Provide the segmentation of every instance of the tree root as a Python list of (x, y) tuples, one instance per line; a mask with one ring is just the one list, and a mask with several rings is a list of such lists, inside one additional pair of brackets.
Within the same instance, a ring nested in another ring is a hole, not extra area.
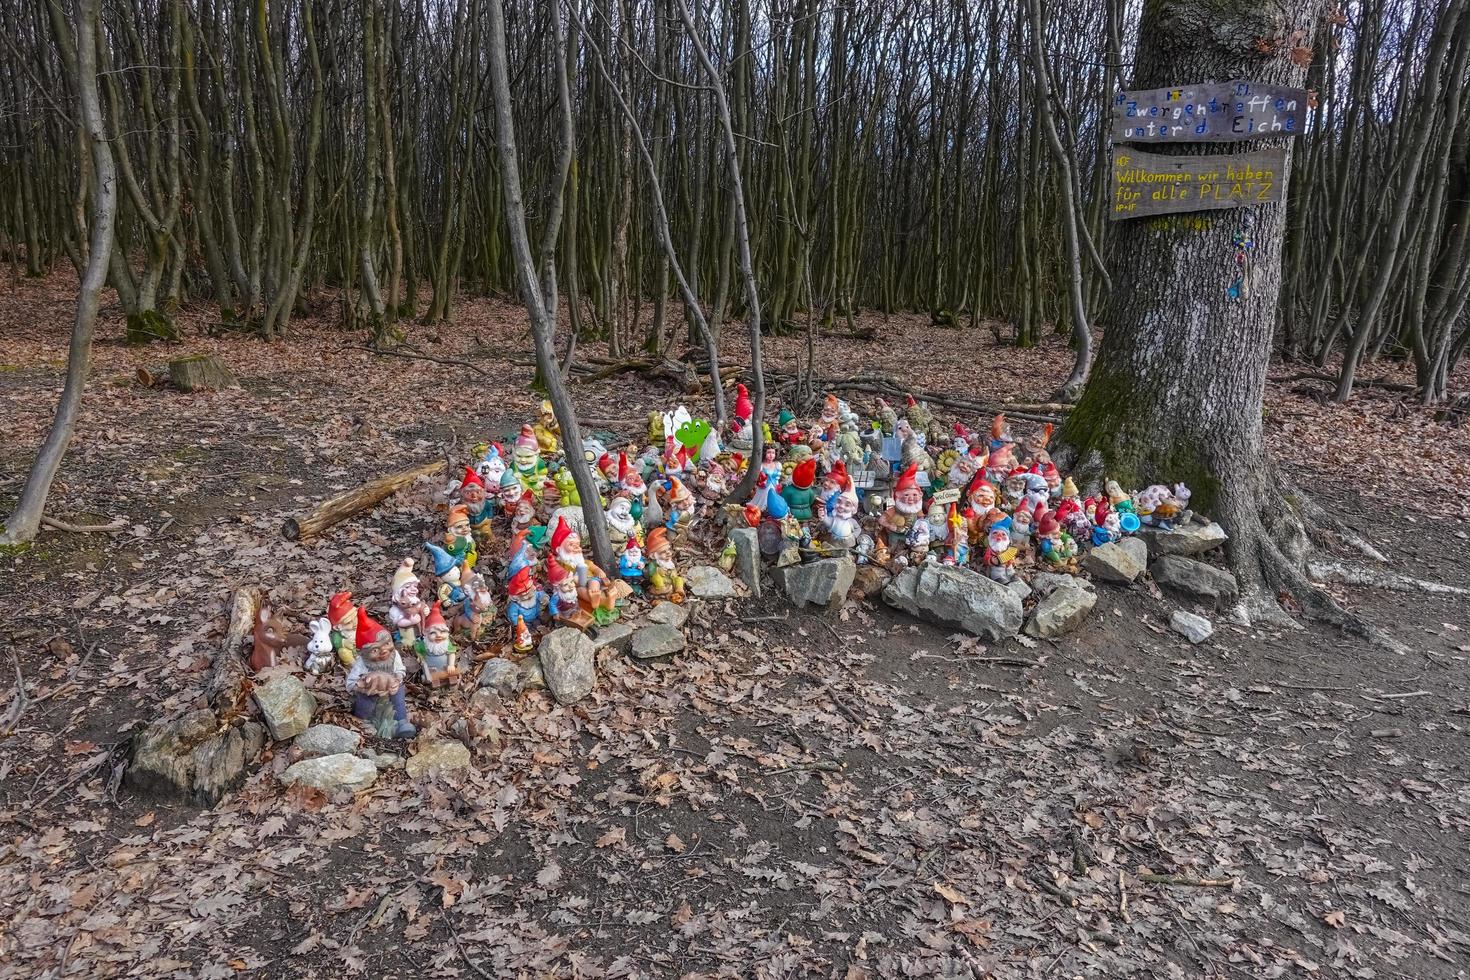
[(1312, 579), (1319, 582), (1336, 582), (1349, 585), (1375, 587), (1405, 592), (1420, 591), (1439, 595), (1470, 596), (1470, 589), (1429, 580), (1398, 576), (1376, 569), (1333, 562), (1308, 561), (1307, 570)]

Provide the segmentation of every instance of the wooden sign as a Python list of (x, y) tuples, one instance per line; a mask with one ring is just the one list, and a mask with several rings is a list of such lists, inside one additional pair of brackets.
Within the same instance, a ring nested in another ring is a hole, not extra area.
[(1306, 90), (1236, 80), (1230, 82), (1119, 92), (1114, 98), (1111, 135), (1114, 142), (1178, 142), (1237, 141), (1263, 137), (1299, 135), (1305, 124), (1308, 108)]
[(1282, 148), (1263, 149), (1246, 153), (1205, 156), (1181, 156), (1156, 154), (1115, 147), (1112, 154), (1112, 220), (1182, 212), (1256, 206), (1283, 200), (1286, 149)]

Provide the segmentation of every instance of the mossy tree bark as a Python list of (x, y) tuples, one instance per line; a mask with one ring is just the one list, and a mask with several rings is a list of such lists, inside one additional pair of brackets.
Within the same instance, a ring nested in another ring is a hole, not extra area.
[[(1305, 576), (1308, 540), (1333, 522), (1323, 511), (1281, 480), (1268, 460), (1263, 441), (1262, 406), (1281, 281), (1281, 258), (1288, 217), (1284, 203), (1247, 209), (1130, 220), (1117, 224), (1110, 254), (1114, 287), (1099, 355), (1079, 402), (1058, 435), (1056, 454), (1091, 482), (1107, 474), (1126, 486), (1183, 481), (1194, 491), (1193, 508), (1216, 517), (1230, 533), (1229, 558), (1241, 582), (1246, 614), (1278, 620), (1282, 614), (1275, 600), (1283, 590), (1296, 596), (1309, 613), (1353, 625)], [(1133, 88), (1244, 78), (1261, 83), (1301, 85), (1305, 71), (1290, 58), (1293, 37), (1311, 37), (1323, 11), (1322, 0), (1150, 0), (1143, 10)], [(1238, 271), (1236, 235), (1244, 233), (1255, 243), (1247, 253), (1246, 291), (1232, 297)], [(1193, 145), (1151, 150), (1217, 155), (1240, 150), (1240, 144)]]

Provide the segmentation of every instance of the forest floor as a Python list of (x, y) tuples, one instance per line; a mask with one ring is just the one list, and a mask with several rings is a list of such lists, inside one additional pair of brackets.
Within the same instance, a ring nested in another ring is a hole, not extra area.
[[(504, 359), (530, 347), (519, 307), (487, 299), (461, 303), (453, 326), (411, 328), (419, 351), (468, 360), (486, 372), (366, 353), (357, 337), (303, 317), (287, 343), (201, 338), (195, 313), (179, 346), (128, 349), (115, 307), (104, 317), (78, 435), (54, 489), (50, 514), (77, 523), (128, 522), (117, 535), (43, 533), (34, 547), (1, 555), (0, 719), (20, 677), (30, 701), (0, 749), (0, 976), (230, 976), (1467, 977), (1470, 960), (1470, 616), (1464, 599), (1415, 591), (1335, 589), (1338, 599), (1409, 647), (1399, 654), (1317, 627), (1287, 632), (1243, 630), (1220, 620), (1210, 641), (1193, 647), (1165, 628), (1172, 606), (1150, 588), (1107, 588), (1087, 624), (1061, 640), (983, 645), (861, 602), (836, 619), (794, 613), (774, 597), (697, 606), (686, 655), (650, 665), (605, 653), (595, 694), (570, 708), (527, 692), (501, 717), (503, 747), (453, 778), (415, 782), (396, 769), (352, 801), (283, 793), (274, 776), (288, 760), (269, 756), (240, 792), (209, 812), (140, 798), (116, 784), (118, 754), (133, 728), (194, 702), (236, 586), (260, 584), (279, 604), (315, 614), (336, 589), (374, 598), (434, 521), (429, 495), (408, 493), (306, 545), (283, 541), (280, 522), (334, 491), (420, 460), (464, 457), (468, 446), (533, 416), (529, 369)], [(1271, 385), (1266, 424), (1275, 457), (1410, 575), (1470, 587), (1470, 428), (1445, 426), (1390, 389), (1370, 388), (1345, 407), (1320, 404), (1328, 383), (1304, 379)], [(874, 318), (881, 341), (824, 341), (817, 367), (828, 378), (873, 371), (985, 401), (1044, 401), (1070, 363), (1058, 340), (1027, 351), (997, 345), (987, 330), (940, 330), (915, 317)], [(70, 281), (0, 281), (0, 511), (11, 507), (59, 392), (71, 314)], [(624, 375), (572, 389), (594, 426), (641, 439), (647, 413), (683, 400), (669, 385)], [(242, 390), (193, 395), (136, 384), (133, 370), (201, 350), (220, 354), (242, 379)], [(788, 371), (804, 341), (777, 337), (768, 346), (771, 367)], [(345, 715), (345, 697), (325, 678), (316, 691), (326, 719)], [(726, 357), (738, 364), (740, 325), (729, 324)], [(1401, 383), (1400, 370), (1374, 364), (1371, 376)]]

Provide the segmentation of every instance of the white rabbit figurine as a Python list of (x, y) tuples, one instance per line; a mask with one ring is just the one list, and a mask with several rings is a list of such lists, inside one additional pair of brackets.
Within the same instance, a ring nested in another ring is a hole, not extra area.
[(306, 669), (314, 675), (319, 675), (324, 670), (330, 667), (334, 658), (331, 637), (331, 623), (325, 618), (318, 618), (310, 622), (311, 637), (307, 645), (308, 656), (305, 665)]

